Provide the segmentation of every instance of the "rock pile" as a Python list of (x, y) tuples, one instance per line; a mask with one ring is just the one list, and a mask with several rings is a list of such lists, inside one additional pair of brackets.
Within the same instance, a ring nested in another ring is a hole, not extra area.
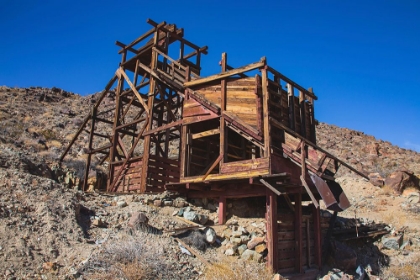
[[(249, 232), (245, 227), (239, 226), (235, 221), (226, 227), (221, 234), (221, 237), (225, 239), (221, 244), (223, 245), (224, 254), (228, 256), (238, 256), (242, 259), (246, 260), (250, 260), (258, 262), (262, 261), (267, 252), (266, 242), (264, 233), (265, 225), (264, 223), (258, 226), (255, 223), (255, 231)], [(261, 227), (264, 227), (262, 230)]]

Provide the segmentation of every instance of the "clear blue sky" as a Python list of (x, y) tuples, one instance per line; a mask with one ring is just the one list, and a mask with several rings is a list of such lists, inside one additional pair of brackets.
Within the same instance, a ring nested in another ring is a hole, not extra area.
[(151, 1), (11, 0), (0, 0), (0, 85), (24, 87), (35, 86), (50, 87), (54, 86), (84, 95), (102, 90), (114, 73), (120, 60), (115, 43), (116, 39), (127, 44), (151, 28), (145, 21), (150, 18), (158, 22), (164, 21), (185, 28), (185, 37), (200, 46), (209, 45), (209, 53), (203, 60), (204, 74), (213, 74), (220, 70), (218, 63), (222, 52), (228, 52), (229, 65), (240, 66), (257, 61), (265, 55), (269, 64), (304, 87), (312, 87), (319, 98), (316, 105), (316, 118), (320, 121), (361, 131), (405, 148), (420, 151), (420, 0), (373, 1), (262, 1)]

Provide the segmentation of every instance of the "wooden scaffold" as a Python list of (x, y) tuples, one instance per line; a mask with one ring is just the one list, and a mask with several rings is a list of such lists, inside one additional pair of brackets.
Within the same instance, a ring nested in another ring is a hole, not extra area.
[[(113, 77), (107, 85), (62, 156), (62, 161), (82, 132), (89, 134), (88, 152), (84, 182), (86, 188), (92, 156), (102, 154), (99, 164), (108, 163), (107, 192), (152, 192), (175, 191), (191, 198), (213, 198), (219, 201), (219, 223), (223, 224), (226, 220), (226, 198), (266, 197), (268, 264), (273, 270), (296, 278), (315, 277), (321, 267), (322, 243), (319, 201), (323, 200), (327, 208), (335, 212), (344, 210), (351, 205), (334, 177), (340, 166), (345, 166), (362, 177), (366, 176), (316, 145), (314, 102), (317, 98), (311, 89), (304, 88), (268, 65), (265, 58), (242, 67), (235, 68), (227, 63), (227, 53), (222, 54), (220, 73), (201, 78), (201, 54), (207, 54), (207, 47), (200, 47), (185, 39), (183, 30), (163, 22), (158, 24), (149, 19), (152, 29), (129, 44), (118, 43), (122, 60)], [(115, 102), (107, 102), (111, 95)], [(176, 53), (177, 59), (171, 58)]]

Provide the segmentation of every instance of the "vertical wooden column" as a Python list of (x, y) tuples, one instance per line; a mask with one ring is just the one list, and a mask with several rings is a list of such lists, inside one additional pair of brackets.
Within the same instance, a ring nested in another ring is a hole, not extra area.
[[(116, 128), (120, 125), (120, 121), (121, 101), (120, 95), (123, 89), (124, 85), (124, 77), (120, 76), (118, 82), (115, 100), (115, 112), (113, 125), (112, 146), (110, 149), (109, 157), (109, 161), (108, 174), (109, 174), (107, 186), (107, 190), (110, 191), (111, 183), (112, 185), (116, 178), (114, 178), (115, 172), (114, 164), (115, 160), (115, 156), (117, 152), (117, 146), (119, 134)], [(122, 55), (122, 59), (121, 64), (125, 63), (126, 57), (126, 51), (124, 51)]]
[[(166, 108), (167, 110), (166, 119), (166, 123), (170, 123), (170, 115), (169, 111), (172, 111), (172, 101), (173, 97), (172, 94), (172, 90), (169, 90), (169, 93), (168, 100)], [(164, 153), (164, 157), (167, 158), (168, 158), (169, 154), (169, 143), (170, 133), (170, 129), (167, 129), (165, 132), (165, 138)], [(172, 121), (176, 121), (175, 119)]]
[(277, 195), (273, 192), (267, 188), (266, 193), (266, 210), (267, 232), (267, 238), (268, 258), (267, 265), (272, 269), (274, 273), (278, 270), (278, 228), (277, 219), (278, 221), (277, 212)]
[[(226, 110), (227, 96), (226, 97), (227, 91), (226, 78), (225, 78), (221, 80), (221, 114), (222, 114), (220, 118), (220, 138), (219, 155), (224, 155), (219, 164), (221, 165), (223, 163), (227, 160), (227, 141), (226, 137), (227, 131), (224, 117), (222, 113)], [(226, 53), (222, 53), (221, 67), (222, 73), (226, 71), (227, 69), (227, 55)]]
[[(143, 152), (142, 165), (142, 171), (140, 187), (140, 192), (143, 193), (146, 191), (147, 178), (149, 157), (150, 157), (151, 135), (144, 136), (143, 146), (144, 148)], [(148, 100), (147, 105), (149, 109), (148, 119), (147, 125), (145, 129), (146, 132), (152, 128), (153, 120), (154, 103), (156, 83), (156, 79), (150, 74), (149, 81), (149, 87)], [(151, 65), (150, 66), (152, 71), (155, 71), (157, 64), (157, 52), (152, 49)], [(154, 46), (157, 46), (158, 42), (159, 33), (159, 29), (156, 29), (154, 36)]]
[[(184, 177), (190, 175), (187, 173), (189, 162), (187, 152), (188, 152), (187, 145), (187, 126), (186, 124), (182, 124), (181, 128), (180, 145), (181, 149), (180, 150), (180, 179), (183, 179)], [(190, 70), (189, 66), (187, 66), (185, 75), (185, 80), (188, 81), (190, 80)], [(188, 90), (189, 89), (185, 89), (184, 94), (184, 102), (189, 99)], [(181, 45), (181, 54), (183, 57), (183, 42)], [(183, 118), (183, 104), (182, 107), (182, 111), (181, 115)]]
[(296, 127), (295, 106), (294, 94), (294, 90), (292, 85), (288, 83), (287, 86), (288, 95), (289, 117), (289, 125), (291, 129), (295, 131)]
[(321, 234), (322, 234), (321, 229), (321, 225), (320, 210), (319, 206), (318, 208), (314, 205), (312, 203), (312, 209), (314, 228), (314, 243), (315, 263), (319, 269), (321, 269), (322, 263), (322, 248), (321, 239), (322, 241)]
[(301, 132), (300, 132), (303, 137), (308, 138), (310, 139), (311, 138), (306, 135), (306, 101), (305, 103), (306, 98), (305, 94), (301, 91), (299, 91), (299, 105), (300, 109), (301, 127)]
[(90, 167), (92, 154), (91, 152), (92, 148), (93, 140), (95, 125), (97, 108), (95, 107), (93, 107), (91, 113), (91, 123), (89, 139), (88, 148), (89, 152), (88, 157), (86, 163), (85, 170), (85, 174), (83, 184), (83, 191), (87, 191), (87, 186), (88, 178)]
[(271, 145), (269, 115), (269, 101), (268, 86), (268, 82), (267, 71), (265, 67), (261, 69), (262, 81), (262, 95), (263, 101), (262, 99), (263, 107), (263, 119), (264, 141), (264, 157), (269, 157), (271, 153)]
[(226, 197), (222, 196), (220, 198), (219, 196), (219, 201), (218, 218), (218, 222), (221, 226), (222, 225), (226, 223)]
[[(163, 124), (164, 110), (165, 106), (163, 102), (158, 106), (156, 106), (158, 116), (157, 125), (159, 127), (161, 127)], [(156, 156), (160, 156), (159, 154), (161, 150), (161, 148), (160, 144), (162, 139), (163, 133), (163, 131), (159, 131), (156, 136), (155, 150), (155, 154)], [(164, 154), (161, 156), (164, 157)], [(161, 93), (161, 97), (162, 95), (162, 91)]]
[[(314, 101), (312, 97), (308, 97), (308, 100), (310, 104), (310, 122), (311, 134), (309, 139), (315, 144), (316, 144), (316, 136), (315, 123), (314, 106)], [(313, 88), (309, 88), (308, 91), (312, 93), (313, 93)]]
[(299, 194), (295, 194), (295, 220), (294, 218), (295, 226), (294, 224), (295, 230), (295, 271), (301, 273), (303, 272), (303, 261), (302, 254), (303, 250), (302, 233), (302, 210), (301, 197), (301, 193), (297, 193)]
[(306, 166), (306, 146), (304, 141), (301, 141), (301, 145), (300, 150), (301, 148), (301, 179), (304, 180), (305, 180), (307, 171)]

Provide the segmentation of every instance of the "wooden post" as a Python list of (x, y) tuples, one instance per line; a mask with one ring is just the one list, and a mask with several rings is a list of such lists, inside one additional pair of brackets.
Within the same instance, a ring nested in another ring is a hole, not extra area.
[(89, 152), (88, 157), (86, 163), (85, 170), (85, 174), (83, 184), (83, 191), (87, 191), (87, 186), (88, 178), (90, 167), (92, 154), (90, 151), (92, 150), (93, 140), (95, 125), (95, 121), (97, 108), (95, 107), (93, 107), (91, 113), (91, 124), (90, 131), (88, 148)]
[(306, 219), (306, 248), (307, 250), (306, 255), (306, 259), (308, 268), (312, 267), (311, 266), (311, 251), (310, 240), (311, 242), (310, 233), (310, 223), (309, 219)]
[(318, 267), (318, 269), (321, 269), (322, 263), (322, 256), (321, 231), (321, 223), (320, 212), (320, 208), (314, 207), (316, 206), (312, 204), (313, 221), (314, 225), (314, 245), (315, 259), (315, 263)]
[[(310, 104), (310, 122), (311, 134), (309, 139), (315, 144), (316, 144), (316, 136), (315, 123), (314, 106), (314, 100), (312, 97), (308, 97), (308, 100)], [(308, 91), (311, 93), (313, 93), (313, 88), (309, 88)]]
[(307, 171), (306, 168), (306, 146), (304, 141), (301, 141), (301, 148), (300, 146), (301, 154), (301, 175), (305, 180)]
[(219, 201), (218, 218), (218, 222), (221, 226), (222, 225), (226, 223), (226, 197), (222, 196), (220, 198), (219, 196)]
[(310, 139), (309, 134), (307, 137), (306, 132), (306, 101), (305, 103), (306, 98), (305, 94), (301, 91), (299, 91), (299, 103), (300, 109), (301, 127), (301, 135), (306, 138), (308, 137)]
[(277, 196), (272, 190), (266, 189), (266, 210), (267, 232), (267, 238), (268, 258), (267, 265), (271, 268), (274, 273), (278, 271), (278, 233), (277, 218), (278, 220), (277, 213)]
[[(187, 149), (187, 125), (183, 124), (182, 124), (181, 128), (180, 145), (181, 149), (180, 150), (180, 179), (183, 179), (184, 177), (189, 175), (187, 171), (189, 163), (188, 156), (187, 152), (188, 153), (189, 149)], [(186, 82), (190, 80), (190, 69), (188, 65), (186, 68), (185, 78)], [(184, 102), (189, 99), (188, 89), (185, 89), (184, 94)], [(182, 107), (181, 116), (183, 116), (183, 105)], [(181, 54), (183, 55), (183, 45), (180, 46), (182, 46), (182, 50)]]
[(289, 123), (290, 127), (294, 132), (296, 128), (295, 105), (294, 92), (293, 86), (289, 83), (287, 84), (288, 96), (289, 115)]
[(264, 140), (264, 157), (269, 157), (271, 153), (270, 129), (269, 114), (269, 105), (268, 83), (267, 70), (265, 67), (261, 69), (262, 81), (262, 95), (263, 101), (262, 99), (263, 107), (263, 120)]
[[(227, 89), (226, 78), (225, 78), (221, 80), (221, 107), (220, 128), (220, 146), (219, 153), (220, 155), (224, 155), (221, 161), (220, 160), (220, 165), (226, 161), (228, 153), (227, 152), (227, 131), (225, 122), (225, 118), (223, 117), (223, 113), (226, 109), (227, 103)], [(226, 53), (222, 53), (222, 58), (221, 62), (222, 72), (228, 71), (227, 70), (227, 55)]]
[[(142, 166), (142, 171), (140, 187), (140, 193), (144, 193), (146, 191), (147, 177), (148, 169), (148, 165), (150, 153), (151, 135), (145, 135), (143, 145), (144, 149), (143, 151)], [(156, 84), (156, 80), (154, 76), (150, 74), (149, 81), (149, 87), (148, 100), (147, 107), (149, 108), (149, 112), (148, 116), (149, 120), (146, 127), (145, 132), (149, 131), (152, 127), (153, 122), (154, 100), (155, 96), (154, 96)], [(152, 50), (151, 65), (151, 71), (155, 71), (157, 64), (157, 52)], [(159, 29), (156, 29), (154, 36), (154, 46), (157, 46), (158, 42), (159, 33)]]
[(302, 253), (303, 249), (302, 238), (302, 212), (301, 197), (301, 193), (297, 193), (296, 195), (295, 193), (295, 220), (294, 218), (295, 226), (295, 261), (296, 259), (295, 266), (295, 271), (299, 273), (303, 273), (303, 262)]
[[(109, 156), (109, 170), (108, 174), (109, 174), (107, 187), (108, 191), (110, 191), (111, 185), (115, 180), (114, 176), (115, 172), (115, 165), (111, 163), (115, 162), (115, 157), (117, 153), (117, 145), (119, 136), (119, 132), (116, 128), (120, 125), (120, 112), (121, 100), (120, 95), (123, 88), (124, 82), (124, 78), (120, 76), (118, 83), (115, 100), (115, 113), (114, 117), (112, 141), (112, 146), (110, 147)], [(124, 54), (126, 53), (125, 51)]]

